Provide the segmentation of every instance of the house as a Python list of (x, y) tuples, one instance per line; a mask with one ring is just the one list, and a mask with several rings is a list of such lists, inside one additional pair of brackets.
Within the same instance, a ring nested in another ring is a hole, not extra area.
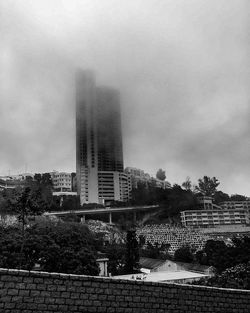
[(146, 268), (146, 271), (150, 269), (150, 273), (155, 272), (170, 271), (168, 272), (184, 271), (188, 271), (192, 272), (205, 274), (211, 276), (213, 275), (214, 269), (212, 266), (208, 266), (197, 264), (191, 263), (179, 262), (168, 260), (164, 260), (156, 259), (141, 257), (139, 261), (142, 273)]
[(170, 283), (179, 283), (181, 284), (190, 283), (194, 281), (200, 280), (202, 278), (208, 278), (209, 276), (205, 274), (181, 270), (179, 271), (172, 271), (174, 272), (168, 271), (155, 272), (145, 273), (141, 273), (125, 275), (115, 276), (111, 277), (114, 279), (135, 280), (141, 280), (149, 282)]
[(164, 260), (141, 257), (139, 261), (140, 267), (140, 273), (126, 275), (114, 276), (111, 278), (117, 279), (136, 280), (140, 280), (153, 282), (170, 283), (189, 283), (200, 280), (202, 278), (207, 278), (213, 276), (213, 269), (212, 267), (189, 263), (170, 261), (172, 260)]

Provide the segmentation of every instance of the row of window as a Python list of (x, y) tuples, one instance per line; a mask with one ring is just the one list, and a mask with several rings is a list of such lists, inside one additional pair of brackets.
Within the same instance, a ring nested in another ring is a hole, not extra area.
[(234, 224), (246, 224), (246, 221), (244, 220), (242, 221), (220, 221), (214, 222), (216, 221), (212, 222), (186, 222), (187, 227), (188, 226), (201, 225), (220, 225), (229, 224), (227, 225)]

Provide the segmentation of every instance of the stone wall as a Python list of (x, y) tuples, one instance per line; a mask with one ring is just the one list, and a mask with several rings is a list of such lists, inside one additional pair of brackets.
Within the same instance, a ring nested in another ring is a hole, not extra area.
[(216, 288), (173, 284), (153, 283), (141, 281), (135, 281), (115, 280), (111, 278), (104, 278), (63, 274), (0, 269), (0, 312), (9, 313), (40, 313), (69, 312), (81, 313), (88, 312), (98, 312), (133, 313), (137, 312), (178, 313), (191, 312), (250, 313), (250, 291), (242, 290), (235, 290)]

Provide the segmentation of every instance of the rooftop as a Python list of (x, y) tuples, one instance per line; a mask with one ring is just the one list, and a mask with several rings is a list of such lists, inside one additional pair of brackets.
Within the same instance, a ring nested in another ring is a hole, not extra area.
[(168, 271), (163, 271), (161, 272), (152, 272), (148, 274), (141, 274), (143, 273), (125, 275), (115, 276), (111, 277), (114, 279), (138, 280), (140, 280), (152, 282), (170, 282), (182, 280), (187, 279), (197, 279), (205, 277), (209, 277), (209, 275), (187, 271), (176, 271), (172, 272)]

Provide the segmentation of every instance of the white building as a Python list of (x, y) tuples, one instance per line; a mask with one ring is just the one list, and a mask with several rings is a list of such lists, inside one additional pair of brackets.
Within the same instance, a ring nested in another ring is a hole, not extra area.
[(171, 184), (167, 181), (165, 181), (155, 178), (151, 177), (151, 182), (158, 188), (166, 189), (171, 188)]
[(201, 204), (202, 209), (198, 210), (190, 210), (181, 212), (181, 221), (183, 226), (188, 227), (210, 227), (229, 225), (250, 225), (250, 201), (230, 201), (222, 202), (219, 206), (212, 203), (212, 197), (208, 197), (204, 196), (199, 198), (198, 199), (200, 206)]
[(50, 173), (53, 185), (54, 192), (55, 191), (59, 191), (63, 192), (66, 191), (71, 192), (72, 190), (72, 177), (71, 173), (54, 171)]
[(23, 173), (19, 174), (11, 175), (4, 176), (0, 176), (0, 179), (4, 181), (23, 181), (27, 179), (29, 177), (34, 178), (34, 174), (30, 173)]
[(214, 209), (212, 210), (190, 210), (181, 212), (181, 221), (183, 226), (188, 227), (211, 227), (225, 225), (249, 225), (249, 215), (246, 209)]
[(142, 183), (146, 185), (147, 186), (150, 184), (154, 185), (155, 187), (164, 189), (171, 188), (171, 184), (167, 181), (163, 181), (156, 178), (152, 177), (147, 173), (146, 174), (143, 170), (133, 167), (126, 167), (125, 170), (125, 172), (131, 176), (132, 187), (136, 189), (138, 188), (138, 183)]
[(99, 171), (98, 174), (98, 194), (99, 202), (105, 204), (105, 202), (110, 201), (118, 201), (127, 202), (131, 197), (131, 180), (130, 176), (122, 172), (103, 171)]
[(115, 279), (136, 280), (141, 280), (149, 282), (168, 283), (182, 283), (180, 284), (189, 283), (199, 280), (202, 278), (206, 278), (210, 277), (210, 275), (194, 272), (182, 270), (178, 270), (180, 271), (168, 271), (154, 272), (146, 273), (130, 274), (126, 275), (114, 276), (111, 278)]
[(141, 271), (146, 270), (145, 272), (149, 273), (154, 272), (164, 272), (166, 271), (171, 272), (184, 271), (188, 271), (200, 273), (207, 275), (211, 275), (211, 277), (214, 273), (214, 268), (211, 266), (202, 265), (193, 263), (178, 262), (169, 260), (156, 259), (144, 257), (141, 257), (139, 261)]
[(250, 200), (245, 200), (247, 201), (225, 201), (218, 204), (224, 209), (248, 209), (249, 211), (250, 207)]
[(7, 189), (14, 189), (18, 187), (23, 187), (25, 184), (26, 179), (29, 178), (33, 179), (34, 175), (35, 174), (29, 173), (24, 173), (20, 174), (4, 176), (0, 176), (0, 190)]

